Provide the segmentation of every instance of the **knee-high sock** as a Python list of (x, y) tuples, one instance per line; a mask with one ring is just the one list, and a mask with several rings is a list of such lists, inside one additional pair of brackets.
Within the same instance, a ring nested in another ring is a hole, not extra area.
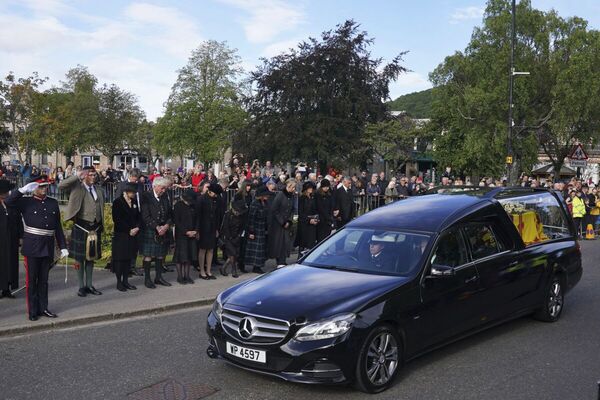
[(144, 274), (146, 283), (147, 281), (151, 281), (150, 273), (151, 265), (151, 260), (144, 260), (143, 262)]
[(163, 260), (164, 259), (157, 258), (155, 261), (155, 279), (160, 279), (162, 278)]
[(86, 261), (85, 265), (86, 285), (88, 287), (92, 287), (93, 285), (92, 281), (93, 277), (94, 262), (92, 261)]

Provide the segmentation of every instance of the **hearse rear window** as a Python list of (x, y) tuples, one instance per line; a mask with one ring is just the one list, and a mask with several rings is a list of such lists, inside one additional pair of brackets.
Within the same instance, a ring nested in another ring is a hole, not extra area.
[(499, 198), (498, 201), (502, 204), (518, 231), (525, 245), (527, 246), (559, 238), (572, 236), (571, 235), (564, 212), (558, 201), (552, 194), (545, 192), (532, 193), (534, 194), (529, 193), (525, 195), (506, 198)]

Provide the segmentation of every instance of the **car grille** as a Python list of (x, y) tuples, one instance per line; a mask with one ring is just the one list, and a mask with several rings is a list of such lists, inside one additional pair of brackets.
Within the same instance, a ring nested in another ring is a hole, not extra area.
[[(283, 341), (289, 332), (290, 324), (286, 321), (243, 312), (227, 308), (223, 308), (221, 319), (223, 327), (227, 334), (240, 341), (248, 343), (259, 344), (275, 344)], [(247, 338), (241, 337), (239, 329), (241, 320), (248, 317), (252, 319), (252, 324), (254, 329), (251, 337)]]

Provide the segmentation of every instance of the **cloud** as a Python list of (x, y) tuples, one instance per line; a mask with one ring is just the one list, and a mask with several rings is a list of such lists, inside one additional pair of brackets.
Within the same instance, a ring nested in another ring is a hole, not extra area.
[(405, 94), (423, 90), (430, 88), (432, 86), (430, 82), (421, 74), (417, 72), (410, 72), (401, 74), (395, 82), (391, 82), (389, 87), (390, 91), (390, 98), (395, 99), (399, 96)]
[(134, 3), (127, 7), (125, 14), (138, 30), (144, 32), (139, 39), (145, 43), (153, 43), (157, 45), (167, 52), (178, 57), (187, 58), (192, 50), (198, 46), (202, 39), (197, 26), (193, 20), (174, 8), (158, 6), (146, 3)]
[(303, 40), (301, 39), (291, 39), (293, 40), (288, 40), (276, 42), (269, 45), (265, 47), (261, 54), (262, 57), (270, 58), (289, 51), (292, 48), (297, 48), (298, 44)]
[(280, 33), (292, 30), (305, 21), (305, 14), (303, 9), (297, 5), (292, 5), (280, 0), (220, 0), (221, 2), (238, 8), (245, 12), (247, 16), (240, 19), (248, 41), (252, 43), (266, 43), (276, 38)]
[(464, 7), (456, 9), (454, 11), (450, 17), (450, 24), (458, 24), (465, 21), (481, 19), (485, 10), (483, 7), (471, 6), (467, 6), (469, 7)]

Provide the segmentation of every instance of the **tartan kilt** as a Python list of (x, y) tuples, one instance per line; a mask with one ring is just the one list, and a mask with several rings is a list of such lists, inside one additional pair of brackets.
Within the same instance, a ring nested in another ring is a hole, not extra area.
[(154, 230), (145, 229), (142, 234), (140, 250), (140, 254), (146, 257), (164, 257), (167, 255), (170, 245), (169, 240), (165, 239), (162, 243), (158, 243), (155, 239), (155, 234)]
[[(88, 233), (74, 225), (71, 232), (71, 236), (69, 246), (69, 256), (77, 261), (82, 265), (86, 260), (86, 245)], [(97, 255), (96, 259), (100, 259), (102, 255), (101, 253), (102, 233), (101, 232), (97, 232)]]
[(255, 239), (253, 240), (248, 239), (247, 242), (245, 258), (244, 263), (250, 265), (258, 267), (263, 267), (266, 261), (267, 239), (265, 235), (255, 235)]

